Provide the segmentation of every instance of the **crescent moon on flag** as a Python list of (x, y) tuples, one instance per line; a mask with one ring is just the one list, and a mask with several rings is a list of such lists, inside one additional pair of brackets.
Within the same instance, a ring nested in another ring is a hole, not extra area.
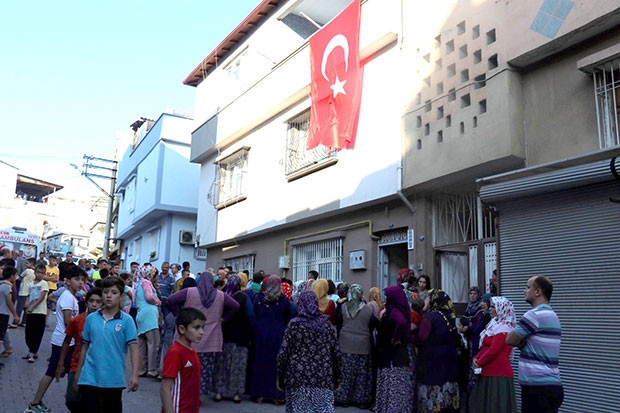
[(327, 45), (325, 49), (322, 57), (321, 68), (321, 72), (325, 80), (329, 82), (330, 81), (325, 72), (326, 67), (327, 59), (331, 52), (338, 47), (342, 48), (344, 52), (345, 68), (345, 72), (348, 72), (348, 67), (349, 47), (347, 38), (343, 34), (338, 34), (331, 38)]

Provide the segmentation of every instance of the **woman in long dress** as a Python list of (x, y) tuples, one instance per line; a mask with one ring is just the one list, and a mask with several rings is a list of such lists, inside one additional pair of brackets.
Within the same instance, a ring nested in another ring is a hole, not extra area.
[(407, 348), (410, 338), (411, 329), (410, 324), (410, 312), (408, 302), (403, 289), (399, 286), (393, 286), (385, 288), (385, 311), (380, 320), (377, 336), (377, 348), (378, 366), (376, 396), (376, 413), (410, 413), (412, 408), (412, 387), (410, 375), (410, 360)]
[(159, 375), (157, 358), (160, 342), (159, 319), (159, 307), (161, 303), (151, 282), (151, 270), (143, 266), (139, 268), (134, 277), (133, 287), (135, 292), (137, 312), (136, 318), (139, 348), (141, 363), (140, 376), (148, 376), (156, 379)]
[(480, 351), (474, 356), (473, 363), (474, 368), (481, 368), (480, 378), (474, 387), (471, 395), (469, 407), (471, 413), (517, 413), (514, 386), (514, 375), (510, 360), (513, 348), (505, 343), (507, 334), (515, 329), (516, 321), (513, 304), (504, 297), (492, 297), (489, 311), (493, 318), (482, 333), (480, 338), (481, 344)]
[(213, 389), (213, 378), (217, 353), (222, 352), (223, 338), (221, 323), (230, 319), (239, 308), (239, 304), (230, 296), (213, 287), (213, 274), (207, 270), (201, 274), (198, 286), (184, 289), (171, 295), (167, 301), (168, 308), (176, 315), (181, 307), (188, 306), (199, 310), (206, 316), (206, 322), (203, 329), (204, 333), (200, 342), (193, 345), (194, 350), (198, 353), (201, 365), (201, 394), (209, 395)]
[(335, 324), (336, 318), (336, 306), (334, 302), (326, 297), (329, 289), (329, 285), (326, 279), (319, 279), (314, 282), (312, 287), (312, 291), (317, 295), (318, 301), (319, 309), (321, 313), (329, 316), (332, 323)]
[(318, 299), (312, 291), (304, 291), (299, 295), (298, 306), (298, 316), (291, 321), (286, 330), (281, 348), (277, 358), (277, 381), (279, 389), (286, 391), (286, 413), (304, 413), (313, 412), (330, 413), (334, 411), (334, 389), (338, 387), (341, 379), (341, 364), (337, 338), (334, 330), (327, 316), (321, 314), (318, 308)]
[(418, 413), (436, 413), (459, 412), (458, 360), (457, 347), (461, 339), (455, 324), (455, 313), (451, 299), (445, 292), (439, 289), (430, 289), (426, 301), (429, 311), (424, 314), (423, 319), (418, 329), (417, 340), (419, 345), (417, 365)]
[(372, 330), (377, 326), (377, 321), (374, 316), (372, 307), (362, 301), (363, 293), (362, 286), (354, 283), (349, 289), (347, 302), (342, 305), (342, 310), (337, 323), (339, 335), (339, 342), (343, 366), (343, 375), (341, 388), (335, 393), (336, 404), (346, 406), (353, 404), (365, 409), (369, 407), (372, 400), (372, 361), (371, 357), (372, 343)]
[(261, 291), (255, 297), (253, 306), (248, 314), (254, 331), (254, 338), (253, 345), (255, 353), (252, 370), (251, 393), (252, 400), (258, 403), (268, 400), (277, 405), (284, 404), (284, 393), (276, 388), (277, 366), (277, 357), (284, 335), (286, 327), (290, 320), (296, 316), (296, 306), (287, 299), (281, 292), (281, 281), (279, 275), (272, 275), (263, 280)]

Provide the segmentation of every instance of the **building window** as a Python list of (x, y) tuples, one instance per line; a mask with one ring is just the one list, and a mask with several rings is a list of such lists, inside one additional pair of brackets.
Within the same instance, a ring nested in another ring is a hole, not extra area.
[(434, 245), (438, 246), (454, 244), (495, 237), (496, 235), (495, 225), (496, 213), (493, 209), (488, 208), (479, 203), (477, 194), (473, 193), (461, 194), (463, 195), (445, 194), (436, 194), (433, 198), (434, 234)]
[(216, 178), (210, 192), (209, 197), (216, 208), (220, 209), (243, 200), (246, 198), (246, 194), (245, 183), (247, 179), (246, 174), (247, 172), (249, 147), (245, 147), (216, 163)]
[(619, 119), (620, 109), (620, 59), (615, 59), (597, 67), (593, 72), (596, 100), (599, 143), (601, 149), (620, 145)]
[(207, 248), (205, 247), (199, 247), (195, 249), (195, 258), (199, 260), (206, 260), (207, 256)]
[(158, 255), (160, 236), (160, 228), (155, 228), (150, 231), (149, 232), (150, 243), (149, 254), (149, 259), (150, 261), (154, 261), (158, 259)]
[(320, 145), (311, 150), (306, 150), (307, 143), (309, 132), (310, 110), (308, 110), (288, 121), (286, 151), (285, 170), (285, 174), (289, 181), (293, 180), (333, 164), (337, 161), (337, 151), (330, 152), (327, 147)]
[(247, 57), (247, 49), (245, 49), (228, 65), (225, 67), (224, 71), (226, 72), (230, 85), (239, 84), (243, 81), (242, 70), (244, 61)]
[(233, 271), (237, 273), (241, 271), (249, 271), (250, 278), (254, 274), (254, 270), (255, 254), (249, 254), (241, 256), (229, 258), (224, 260), (224, 266), (232, 266)]
[(306, 280), (309, 270), (314, 270), (319, 272), (320, 278), (330, 279), (336, 283), (342, 282), (343, 244), (343, 238), (332, 238), (328, 239), (304, 244), (294, 245), (292, 250), (293, 260), (293, 281)]

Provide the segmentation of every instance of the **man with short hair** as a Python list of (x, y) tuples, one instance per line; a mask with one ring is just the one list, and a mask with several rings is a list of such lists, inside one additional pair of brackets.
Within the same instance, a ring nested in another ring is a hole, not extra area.
[(170, 267), (169, 262), (163, 262), (161, 267), (161, 271), (158, 277), (158, 281), (160, 290), (162, 304), (161, 305), (162, 312), (167, 315), (169, 311), (165, 305), (168, 298), (171, 294), (174, 288), (175, 278), (172, 274), (169, 273)]
[(84, 264), (84, 270), (86, 273), (89, 279), (92, 279), (93, 274), (95, 271), (94, 267), (93, 269), (92, 261), (89, 259), (87, 259)]
[(110, 266), (110, 264), (108, 260), (104, 258), (100, 258), (97, 262), (97, 270), (93, 272), (92, 277), (93, 280), (96, 280), (104, 278), (100, 275), (100, 271), (103, 269), (109, 270)]
[(315, 281), (319, 278), (319, 274), (318, 272), (314, 270), (310, 270), (308, 273), (308, 280), (315, 280)]
[(133, 262), (130, 263), (130, 272), (132, 275), (136, 273), (136, 271), (139, 267), (140, 266), (138, 262), (133, 261)]
[(519, 363), (519, 382), (521, 386), (521, 412), (526, 413), (557, 413), (564, 397), (563, 386), (560, 378), (559, 363), (559, 357), (561, 341), (561, 324), (557, 315), (549, 304), (553, 290), (553, 284), (547, 276), (532, 276), (528, 281), (524, 292), (526, 300), (533, 308), (525, 313), (516, 327), (506, 338), (506, 344), (521, 348)]
[(59, 276), (59, 286), (62, 286), (66, 277), (71, 270), (75, 265), (73, 262), (73, 253), (69, 251), (65, 254), (65, 259), (58, 264)]
[(36, 265), (48, 265), (48, 262), (45, 256), (45, 252), (40, 252), (39, 254), (39, 258), (36, 262)]

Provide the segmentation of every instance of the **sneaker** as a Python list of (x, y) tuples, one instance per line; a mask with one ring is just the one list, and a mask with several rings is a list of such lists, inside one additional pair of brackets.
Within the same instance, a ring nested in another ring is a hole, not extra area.
[[(27, 361), (30, 363), (35, 363), (35, 358), (33, 357), (29, 357)], [(39, 406), (38, 404), (37, 406)]]
[(51, 409), (50, 409), (41, 402), (38, 404), (34, 405), (30, 403), (24, 412), (25, 413), (44, 413), (51, 412)]

